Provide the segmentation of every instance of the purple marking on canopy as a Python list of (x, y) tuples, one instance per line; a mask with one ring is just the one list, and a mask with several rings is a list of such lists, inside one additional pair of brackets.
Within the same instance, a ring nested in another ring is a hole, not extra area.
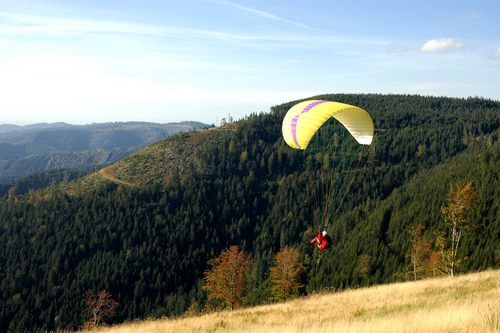
[(296, 136), (296, 128), (299, 116), (304, 113), (309, 111), (316, 106), (320, 104), (328, 102), (329, 101), (316, 101), (306, 106), (301, 112), (301, 113), (293, 118), (291, 124), (291, 130), (293, 139), (296, 144), (299, 148), (301, 148), (299, 144), (298, 143)]

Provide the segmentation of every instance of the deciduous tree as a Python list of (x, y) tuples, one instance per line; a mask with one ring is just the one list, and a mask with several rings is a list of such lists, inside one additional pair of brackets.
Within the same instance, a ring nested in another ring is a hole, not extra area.
[(85, 324), (84, 328), (96, 327), (100, 325), (107, 326), (114, 316), (119, 303), (115, 301), (111, 298), (111, 293), (103, 290), (94, 295), (92, 290), (88, 290), (85, 294), (84, 298), (84, 302), (86, 305), (86, 312), (91, 316)]
[(410, 231), (411, 239), (412, 246), (408, 255), (410, 259), (412, 267), (412, 271), (415, 281), (420, 277), (426, 276), (426, 267), (429, 259), (432, 252), (432, 241), (424, 239), (423, 234), (424, 226), (419, 225), (416, 227), (412, 227)]
[(206, 285), (202, 288), (208, 291), (208, 299), (221, 300), (232, 310), (236, 307), (242, 304), (241, 300), (247, 293), (247, 271), (249, 266), (252, 262), (249, 254), (239, 250), (238, 246), (232, 246), (228, 249), (223, 251), (219, 257), (209, 260), (207, 263), (213, 267), (205, 273), (205, 277)]
[(482, 226), (470, 223), (467, 219), (467, 215), (468, 211), (475, 208), (478, 204), (477, 199), (479, 192), (473, 189), (472, 181), (467, 184), (463, 185), (459, 182), (455, 191), (451, 184), (451, 192), (448, 196), (448, 204), (446, 207), (442, 207), (442, 213), (444, 221), (451, 231), (451, 248), (447, 250), (443, 251), (443, 257), (445, 261), (449, 266), (449, 271), (451, 276), (454, 276), (457, 266), (460, 262), (458, 256), (458, 248), (464, 231), (470, 230), (477, 231), (481, 230)]
[(425, 268), (426, 276), (428, 276), (437, 277), (435, 276), (446, 274), (445, 266), (444, 263), (443, 258), (440, 252), (436, 251), (432, 251), (429, 256), (430, 257), (426, 259), (425, 264)]
[(371, 270), (371, 264), (372, 256), (368, 255), (364, 254), (366, 255), (362, 255), (359, 262), (359, 267), (361, 275), (365, 278), (367, 278), (370, 276)]
[(300, 276), (303, 271), (300, 253), (296, 250), (287, 246), (274, 256), (274, 266), (270, 268), (271, 281), (273, 285), (271, 288), (271, 292), (273, 296), (273, 299), (282, 300), (289, 298), (293, 295), (293, 292), (303, 286), (300, 282)]
[(425, 158), (427, 155), (427, 147), (424, 143), (424, 145), (419, 145), (418, 147), (417, 156), (420, 157)]

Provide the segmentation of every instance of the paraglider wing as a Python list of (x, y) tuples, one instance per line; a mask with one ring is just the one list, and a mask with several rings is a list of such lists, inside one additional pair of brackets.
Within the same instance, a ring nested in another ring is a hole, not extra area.
[(359, 144), (368, 145), (372, 143), (374, 128), (373, 122), (369, 114), (364, 110), (358, 107), (342, 103), (318, 100), (309, 100), (297, 104), (288, 111), (283, 121), (282, 130), (283, 136), (288, 145), (296, 149), (306, 149), (309, 142), (319, 128), (331, 117), (336, 118), (350, 133), (355, 138)]

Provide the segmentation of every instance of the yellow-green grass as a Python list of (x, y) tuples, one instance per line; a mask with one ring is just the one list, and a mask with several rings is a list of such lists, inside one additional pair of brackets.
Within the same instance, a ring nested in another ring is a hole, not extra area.
[(149, 320), (122, 324), (109, 328), (100, 328), (98, 332), (115, 333), (144, 332), (259, 332), (268, 333), (317, 332), (491, 332), (500, 331), (500, 271), (494, 270), (460, 276), (454, 278), (446, 277), (430, 279), (414, 282), (398, 283), (333, 293), (325, 293), (291, 300), (287, 302), (231, 311), (227, 311), (186, 318)]

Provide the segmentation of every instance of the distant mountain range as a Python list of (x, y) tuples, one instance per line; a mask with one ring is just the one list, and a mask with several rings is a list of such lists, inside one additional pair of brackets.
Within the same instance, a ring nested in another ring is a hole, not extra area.
[(35, 172), (57, 168), (84, 168), (94, 165), (105, 165), (129, 155), (150, 143), (180, 132), (186, 132), (194, 129), (210, 127), (208, 124), (192, 121), (162, 124), (157, 123), (139, 122), (94, 123), (90, 125), (73, 125), (65, 123), (44, 123), (22, 126), (4, 124), (0, 126), (0, 183), (5, 183), (22, 176)]
[(62, 122), (55, 123), (40, 123), (21, 126), (17, 125), (9, 124), (0, 124), (0, 141), (7, 137), (17, 136), (17, 135), (28, 132), (35, 131), (50, 129), (70, 128), (78, 125), (69, 124)]

